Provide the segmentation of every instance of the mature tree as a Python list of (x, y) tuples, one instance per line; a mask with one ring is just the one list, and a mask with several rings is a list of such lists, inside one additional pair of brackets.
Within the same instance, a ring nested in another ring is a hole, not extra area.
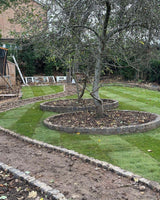
[[(97, 115), (103, 115), (103, 102), (99, 96), (100, 78), (102, 67), (111, 63), (107, 60), (113, 60), (114, 65), (118, 65), (120, 60), (124, 60), (132, 66), (132, 61), (138, 64), (136, 55), (139, 51), (134, 52), (134, 47), (140, 47), (143, 56), (148, 56), (149, 54), (151, 44), (154, 44), (158, 41), (160, 24), (159, 25), (160, 14), (159, 10), (160, 2), (153, 0), (77, 0), (50, 0), (46, 2), (48, 10), (48, 29), (42, 29), (35, 26), (27, 26), (33, 28), (34, 36), (37, 31), (39, 31), (43, 34), (37, 35), (41, 39), (47, 41), (47, 46), (53, 57), (58, 56), (65, 61), (72, 59), (76, 70), (77, 66), (81, 65), (82, 57), (87, 61), (90, 61), (87, 56), (91, 56), (92, 62), (87, 63), (94, 71), (94, 77), (91, 94), (94, 99), (95, 104), (97, 108)], [(25, 36), (33, 37), (28, 32)], [(142, 56), (138, 58), (142, 60)], [(31, 18), (31, 15), (27, 15)], [(29, 23), (28, 19), (27, 23)]]
[[(109, 53), (115, 50), (111, 47), (118, 45), (117, 40), (121, 44), (120, 48), (125, 47), (134, 47), (125, 42), (131, 41), (140, 42), (138, 43), (149, 45), (157, 39), (159, 32), (159, 10), (160, 2), (153, 0), (100, 0), (102, 1), (94, 0), (96, 1), (88, 0), (78, 0), (60, 1), (56, 1), (59, 7), (56, 7), (58, 15), (58, 19), (55, 24), (54, 18), (52, 22), (52, 27), (57, 27), (58, 32), (59, 36), (67, 34), (71, 37), (71, 34), (78, 38), (81, 43), (87, 43), (95, 57), (94, 74), (94, 78), (92, 90), (91, 95), (93, 96), (97, 109), (97, 114), (102, 115), (103, 111), (103, 102), (99, 96), (99, 89), (100, 77), (103, 64), (103, 58), (106, 53), (108, 53), (108, 56), (113, 56)], [(77, 40), (77, 45), (80, 44)], [(76, 33), (80, 31), (79, 35)]]

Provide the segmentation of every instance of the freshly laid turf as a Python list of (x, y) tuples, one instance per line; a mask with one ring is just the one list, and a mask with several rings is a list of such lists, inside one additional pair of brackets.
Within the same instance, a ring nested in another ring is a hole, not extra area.
[[(39, 103), (33, 104), (18, 108), (4, 113), (0, 113), (0, 125), (4, 127), (12, 130), (23, 135), (55, 145), (63, 147), (74, 150), (80, 153), (102, 160), (109, 162), (122, 168), (131, 171), (144, 177), (155, 181), (160, 182), (160, 128), (144, 133), (138, 133), (130, 135), (112, 135), (110, 136), (94, 135), (71, 134), (64, 133), (48, 129), (43, 124), (43, 120), (48, 117), (55, 113), (49, 112), (44, 112), (39, 109)], [(118, 100), (120, 104), (119, 109), (132, 110), (139, 110), (157, 113), (160, 114), (160, 92), (153, 91), (139, 88), (134, 88), (114, 86), (107, 86), (100, 89), (100, 93), (102, 98), (109, 98)], [(85, 97), (90, 97), (86, 92)]]
[(23, 99), (35, 97), (40, 96), (52, 94), (60, 92), (64, 91), (63, 90), (63, 86), (61, 85), (50, 85), (48, 86), (26, 86), (22, 87), (22, 91), (23, 95), (22, 97)]

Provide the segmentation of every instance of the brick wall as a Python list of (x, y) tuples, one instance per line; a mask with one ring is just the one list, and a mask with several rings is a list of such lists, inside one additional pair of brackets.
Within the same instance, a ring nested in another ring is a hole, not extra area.
[[(15, 16), (14, 15), (15, 12), (13, 8), (10, 8), (0, 14), (0, 28), (2, 36), (2, 39), (13, 39), (13, 36), (10, 35), (10, 31), (22, 32), (22, 27), (18, 24), (13, 24), (9, 22), (9, 19), (11, 19)], [(30, 4), (33, 5), (34, 8), (36, 8), (36, 10), (42, 10), (43, 13), (44, 11), (44, 15), (45, 17), (45, 12), (42, 6), (42, 5), (39, 4), (32, 0), (31, 0)], [(22, 5), (20, 6), (22, 6), (26, 5), (24, 4)]]

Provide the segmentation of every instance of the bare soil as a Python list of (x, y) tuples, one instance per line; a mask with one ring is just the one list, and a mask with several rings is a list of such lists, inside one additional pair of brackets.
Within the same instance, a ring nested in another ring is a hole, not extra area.
[(136, 125), (146, 123), (152, 121), (156, 118), (156, 116), (150, 113), (141, 112), (129, 111), (112, 110), (108, 111), (105, 111), (105, 112), (102, 117), (97, 117), (96, 113), (94, 112), (82, 112), (72, 113), (68, 113), (64, 115), (59, 115), (49, 120), (52, 124), (55, 124), (60, 126), (71, 127), (92, 127), (97, 128), (97, 127), (101, 128), (106, 127), (116, 127), (132, 125)]
[(5, 171), (1, 170), (0, 173), (0, 195), (1, 199), (12, 200), (23, 200), (27, 199), (28, 200), (32, 200), (34, 199), (39, 200), (43, 198), (44, 200), (45, 196), (45, 195), (40, 193), (37, 189), (38, 188), (31, 187), (31, 186), (27, 184), (23, 181), (19, 179), (17, 179), (11, 174)]
[(146, 186), (143, 186), (132, 180), (116, 175), (116, 174), (94, 166), (88, 163), (86, 163), (74, 157), (67, 156), (62, 153), (55, 152), (44, 148), (38, 148), (37, 146), (29, 144), (11, 136), (4, 134), (1, 130), (0, 135), (0, 161), (19, 169), (23, 171), (29, 171), (31, 176), (35, 177), (39, 180), (61, 191), (68, 199), (83, 200), (138, 200), (142, 199), (147, 200), (160, 200), (160, 194), (157, 192), (150, 189)]

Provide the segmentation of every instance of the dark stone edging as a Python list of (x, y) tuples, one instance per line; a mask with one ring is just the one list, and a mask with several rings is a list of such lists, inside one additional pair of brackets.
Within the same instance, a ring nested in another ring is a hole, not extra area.
[(35, 179), (35, 178), (30, 176), (19, 170), (14, 168), (11, 166), (9, 166), (1, 162), (0, 163), (0, 169), (1, 169), (10, 173), (14, 175), (16, 179), (17, 178), (20, 179), (24, 181), (28, 184), (34, 187), (38, 188), (39, 191), (43, 194), (47, 195), (47, 197), (53, 200), (67, 200), (61, 192), (60, 194), (60, 191), (56, 189), (54, 189), (46, 184), (40, 181)]
[[(92, 128), (86, 127), (67, 127), (61, 126), (54, 124), (51, 123), (50, 120), (51, 119), (62, 116), (63, 115), (67, 115), (67, 113), (63, 113), (63, 114), (56, 115), (49, 117), (43, 121), (44, 125), (50, 129), (67, 132), (70, 133), (77, 133), (77, 132), (90, 134), (94, 134), (111, 135), (115, 135), (127, 133), (129, 134), (141, 132), (145, 132), (149, 130), (157, 128), (159, 125), (160, 127), (160, 115), (155, 114), (151, 113), (149, 114), (152, 114), (156, 116), (156, 119), (150, 122), (142, 124), (137, 125), (133, 125), (117, 127), (110, 127), (96, 128), (90, 127)], [(134, 112), (139, 112), (137, 111), (131, 111)], [(144, 112), (142, 113), (146, 113), (148, 112)], [(124, 111), (128, 112), (127, 110)]]
[(7, 134), (19, 139), (25, 142), (36, 145), (36, 146), (45, 148), (50, 149), (57, 152), (63, 153), (66, 155), (74, 156), (80, 159), (85, 162), (89, 163), (93, 165), (107, 170), (117, 174), (117, 175), (122, 176), (128, 178), (132, 180), (136, 180), (136, 182), (138, 182), (147, 186), (153, 190), (160, 192), (160, 185), (158, 182), (152, 181), (149, 180), (133, 173), (129, 171), (124, 170), (119, 167), (113, 165), (104, 161), (102, 161), (95, 159), (91, 157), (86, 156), (82, 154), (80, 154), (72, 150), (70, 150), (63, 148), (51, 145), (43, 142), (28, 138), (29, 137), (22, 136), (14, 132), (4, 128), (0, 127), (0, 130), (6, 133)]
[[(83, 111), (87, 109), (88, 111), (92, 111), (95, 110), (95, 106), (84, 106), (86, 105), (82, 106), (54, 106), (54, 104), (53, 105), (49, 105), (47, 104), (53, 102), (54, 103), (54, 101), (50, 101), (52, 102), (46, 102), (40, 104), (40, 109), (44, 111), (50, 111), (54, 112), (63, 113), (70, 112)], [(104, 103), (103, 108), (104, 106), (104, 109), (108, 110), (113, 109), (118, 107), (119, 105), (118, 101), (109, 99), (103, 99)], [(110, 103), (105, 103), (105, 101), (107, 102), (108, 100), (112, 102)], [(59, 102), (61, 101), (65, 101), (63, 100), (59, 100)], [(64, 100), (67, 101), (69, 100)]]

